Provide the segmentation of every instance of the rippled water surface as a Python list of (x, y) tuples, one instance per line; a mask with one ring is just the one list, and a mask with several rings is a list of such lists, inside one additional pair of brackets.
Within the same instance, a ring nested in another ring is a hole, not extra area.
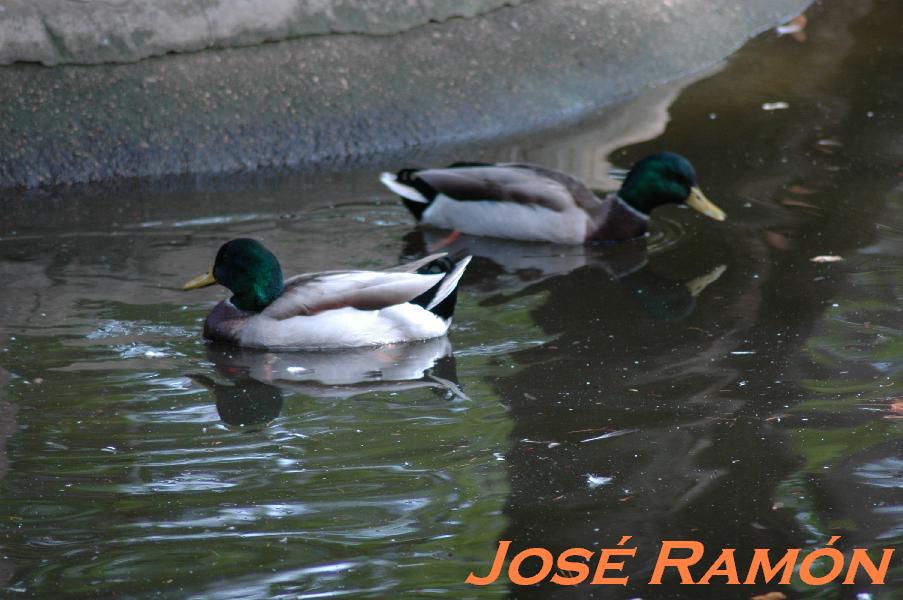
[[(887, 1), (828, 2), (811, 10), (804, 38), (765, 33), (715, 72), (665, 87), (574, 129), (453, 156), (414, 155), (412, 162), (461, 158), (518, 159), (558, 166), (609, 189), (608, 171), (659, 149), (679, 150), (694, 161), (704, 190), (730, 214), (723, 225), (674, 207), (657, 210), (650, 239), (617, 247), (577, 248), (462, 238), (452, 247), (478, 256), (466, 274), (452, 335), (430, 343), (333, 354), (238, 351), (203, 344), (199, 336), (203, 318), (224, 289), (180, 292), (180, 283), (208, 268), (220, 243), (237, 236), (259, 237), (280, 256), (286, 273), (329, 268), (389, 266), (423, 252), (442, 235), (415, 231), (405, 210), (367, 173), (315, 178), (290, 175), (198, 183), (198, 192), (135, 184), (134, 192), (65, 190), (8, 198), (0, 218), (0, 580), (4, 597), (189, 598), (449, 597), (747, 598), (778, 589), (789, 598), (893, 598), (903, 578), (896, 556), (886, 586), (646, 586), (661, 539), (700, 539), (711, 553), (737, 547), (738, 564), (748, 563), (753, 548), (820, 548), (835, 534), (840, 550), (899, 548), (903, 535), (903, 40), (903, 7)], [(465, 586), (470, 570), (486, 571), (501, 538), (520, 548), (612, 547), (624, 534), (639, 548), (628, 588)], [(822, 255), (842, 256), (841, 262), (811, 262)]]

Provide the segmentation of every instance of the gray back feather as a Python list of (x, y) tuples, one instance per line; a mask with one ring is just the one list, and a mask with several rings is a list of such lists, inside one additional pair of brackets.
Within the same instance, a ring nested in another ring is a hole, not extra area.
[(438, 192), (460, 201), (477, 200), (491, 200), (538, 206), (560, 212), (573, 208), (575, 204), (581, 208), (588, 209), (598, 205), (599, 199), (578, 179), (564, 173), (539, 166), (515, 164), (495, 165), (422, 170), (417, 172), (417, 177), (426, 182)]

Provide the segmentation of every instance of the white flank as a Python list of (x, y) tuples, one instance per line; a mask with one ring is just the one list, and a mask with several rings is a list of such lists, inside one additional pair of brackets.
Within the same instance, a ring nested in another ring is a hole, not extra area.
[(576, 207), (560, 212), (536, 206), (496, 201), (457, 201), (440, 193), (424, 212), (421, 222), (435, 227), (458, 230), (466, 234), (534, 241), (546, 241), (564, 244), (580, 244), (584, 242), (587, 232), (587, 214)]
[(421, 203), (427, 204), (430, 202), (418, 191), (412, 187), (398, 182), (395, 174), (388, 172), (383, 172), (380, 176), (380, 181), (392, 191), (398, 195), (409, 200)]
[(241, 335), (240, 343), (244, 346), (257, 347), (307, 349), (352, 348), (430, 339), (444, 335), (450, 324), (422, 307), (409, 303), (405, 303), (378, 310), (368, 311), (346, 308), (330, 310), (312, 316), (299, 316), (281, 320), (272, 319), (260, 314), (250, 318)]

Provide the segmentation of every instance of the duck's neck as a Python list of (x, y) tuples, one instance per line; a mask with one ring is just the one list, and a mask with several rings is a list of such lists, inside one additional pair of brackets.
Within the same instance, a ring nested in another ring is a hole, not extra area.
[(648, 216), (655, 207), (647, 200), (653, 196), (641, 183), (625, 182), (617, 193), (622, 202), (638, 212)]
[(230, 299), (232, 304), (237, 308), (244, 311), (261, 312), (281, 295), (284, 289), (283, 279), (280, 271), (265, 277), (260, 277), (252, 284), (233, 291), (234, 295)]
[(618, 242), (636, 238), (645, 234), (648, 226), (649, 216), (633, 207), (625, 201), (617, 194), (611, 192), (601, 203), (597, 209), (591, 212), (591, 231), (588, 236), (588, 241), (605, 241)]

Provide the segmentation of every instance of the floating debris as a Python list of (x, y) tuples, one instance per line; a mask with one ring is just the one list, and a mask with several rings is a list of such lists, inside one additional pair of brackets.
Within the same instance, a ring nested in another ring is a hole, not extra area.
[(810, 258), (810, 262), (817, 263), (828, 263), (839, 262), (844, 260), (841, 256), (835, 255), (821, 255)]
[(800, 41), (805, 41), (805, 36), (797, 36), (795, 35), (803, 32), (807, 24), (807, 17), (804, 15), (799, 15), (788, 22), (777, 27), (776, 32), (779, 36), (790, 35), (794, 35), (794, 38)]
[(592, 489), (605, 485), (609, 483), (613, 480), (613, 477), (610, 477), (598, 475), (586, 474), (587, 481), (587, 485)]
[(766, 111), (770, 111), (788, 109), (790, 105), (786, 102), (782, 101), (776, 101), (778, 102), (764, 103), (762, 104), (761, 108)]
[(887, 409), (890, 414), (884, 418), (893, 418), (897, 419), (903, 417), (903, 401), (899, 398), (893, 398)]
[(775, 592), (769, 592), (765, 594), (751, 597), (751, 600), (786, 600), (787, 596), (781, 592), (773, 591)]
[(602, 435), (581, 440), (581, 443), (585, 443), (618, 437), (627, 434), (632, 433), (636, 431), (636, 429), (623, 429), (609, 432)]

